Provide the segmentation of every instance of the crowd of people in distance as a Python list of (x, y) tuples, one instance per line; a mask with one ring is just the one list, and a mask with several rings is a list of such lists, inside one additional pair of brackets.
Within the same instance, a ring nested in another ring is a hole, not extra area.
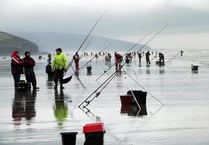
[[(52, 57), (51, 53), (48, 54), (47, 64), (45, 70), (48, 76), (48, 79), (54, 81), (54, 89), (57, 89), (58, 85), (60, 86), (60, 89), (64, 89), (63, 84), (63, 78), (65, 73), (70, 65), (74, 62), (75, 66), (75, 75), (79, 75), (79, 62), (81, 58), (77, 51), (73, 56), (72, 61), (69, 63), (67, 60), (67, 56), (63, 53), (61, 48), (57, 48), (56, 50), (56, 54)], [(32, 84), (33, 90), (38, 90), (39, 88), (37, 85), (36, 76), (34, 70), (34, 68), (36, 64), (35, 60), (32, 58), (29, 51), (26, 51), (25, 54), (24, 58), (20, 58), (19, 53), (18, 51), (14, 51), (12, 54), (11, 65), (11, 71), (13, 76), (15, 89), (19, 85), (21, 74), (25, 74), (26, 82)], [(117, 52), (114, 53), (115, 63), (115, 68), (116, 74), (120, 75), (121, 73), (121, 69), (126, 62), (126, 65), (132, 61), (133, 56), (137, 55), (138, 57), (138, 62), (140, 67), (142, 63), (142, 57), (145, 56), (146, 64), (146, 66), (150, 66), (151, 62), (150, 57), (151, 54), (150, 51), (145, 52), (139, 51), (135, 52), (133, 52), (125, 54), (125, 61), (122, 55)], [(164, 54), (160, 52), (158, 54), (159, 60), (158, 62), (160, 66), (165, 65)], [(112, 57), (110, 53), (106, 53), (105, 58), (105, 62), (111, 66), (111, 59)], [(102, 54), (98, 53), (100, 54), (95, 54), (96, 59), (97, 57)], [(88, 53), (84, 53), (84, 56), (88, 55)], [(183, 55), (183, 52), (181, 52), (181, 55)], [(123, 65), (122, 62), (125, 62)], [(157, 52), (156, 55), (157, 57)]]

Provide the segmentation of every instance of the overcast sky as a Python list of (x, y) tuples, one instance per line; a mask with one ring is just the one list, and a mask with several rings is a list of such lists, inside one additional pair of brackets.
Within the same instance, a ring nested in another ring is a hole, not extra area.
[(94, 35), (121, 39), (134, 42), (139, 40), (143, 35), (149, 32), (153, 34), (160, 30), (164, 25), (168, 24), (168, 27), (155, 39), (150, 44), (150, 46), (156, 48), (174, 48), (185, 49), (183, 48), (196, 49), (201, 48), (208, 49), (209, 47), (209, 0), (0, 0), (0, 31), (13, 32), (51, 32), (80, 33), (84, 34), (88, 33), (90, 29), (101, 15), (104, 15), (95, 30)]

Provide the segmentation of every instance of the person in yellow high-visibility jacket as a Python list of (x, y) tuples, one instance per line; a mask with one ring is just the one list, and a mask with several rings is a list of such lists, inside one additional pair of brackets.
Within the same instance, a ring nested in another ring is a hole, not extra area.
[(52, 63), (52, 69), (54, 72), (54, 80), (55, 84), (54, 89), (57, 89), (58, 84), (58, 80), (60, 83), (60, 89), (64, 89), (62, 81), (63, 81), (64, 72), (67, 70), (68, 64), (66, 55), (63, 53), (61, 48), (57, 48), (56, 50), (56, 54), (53, 58)]

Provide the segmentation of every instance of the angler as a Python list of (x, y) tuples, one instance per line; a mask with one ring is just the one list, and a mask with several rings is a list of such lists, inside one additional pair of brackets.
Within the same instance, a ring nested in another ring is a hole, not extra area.
[(66, 55), (63, 53), (61, 48), (57, 48), (56, 50), (56, 54), (53, 59), (52, 64), (52, 70), (54, 71), (55, 77), (54, 75), (54, 80), (55, 84), (54, 89), (57, 89), (58, 84), (58, 80), (60, 83), (60, 89), (64, 89), (63, 84), (63, 80), (64, 72), (68, 71), (67, 70), (67, 68), (68, 64)]

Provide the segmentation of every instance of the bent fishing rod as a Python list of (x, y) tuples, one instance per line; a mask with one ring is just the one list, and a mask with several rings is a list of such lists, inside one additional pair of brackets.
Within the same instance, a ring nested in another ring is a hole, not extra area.
[[(145, 35), (141, 38), (141, 39), (128, 49), (123, 55), (123, 57), (130, 51), (136, 47), (141, 41), (143, 41), (146, 36), (150, 34), (149, 33)], [(96, 80), (97, 81), (106, 73), (116, 64), (116, 62), (112, 64), (108, 69), (104, 71), (105, 72), (101, 74)]]

